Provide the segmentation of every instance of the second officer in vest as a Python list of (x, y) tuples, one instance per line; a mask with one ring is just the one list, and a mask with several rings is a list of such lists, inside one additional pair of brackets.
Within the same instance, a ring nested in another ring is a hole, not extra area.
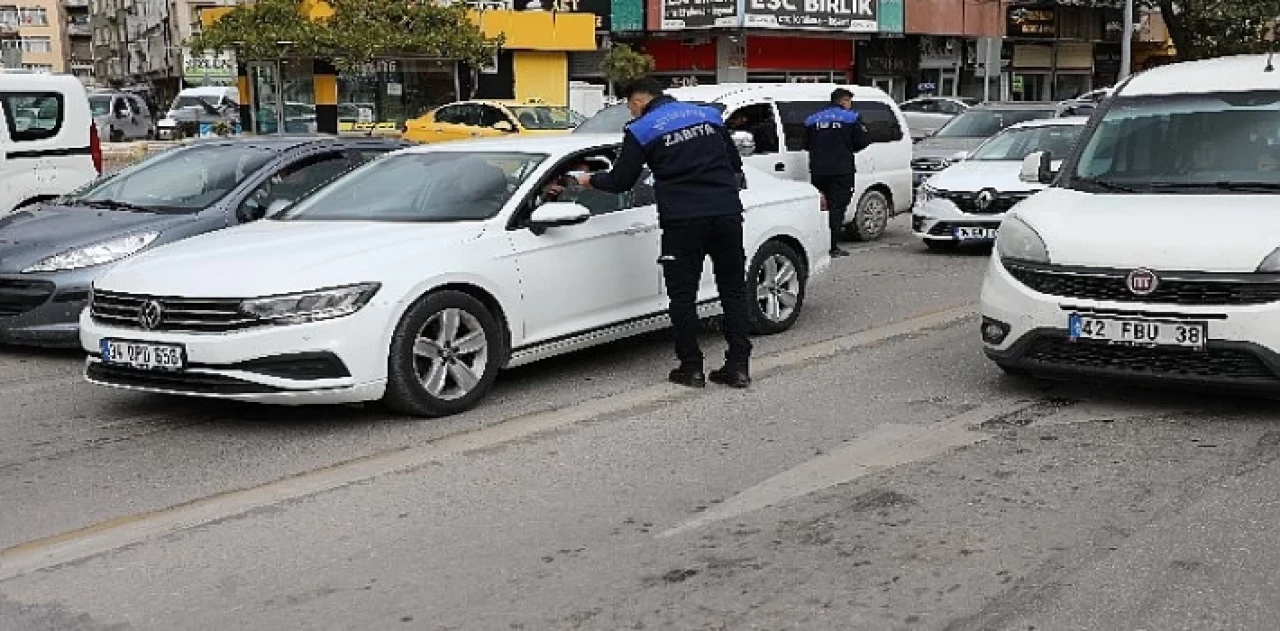
[(747, 334), (749, 329), (743, 237), (743, 207), (739, 194), (745, 184), (741, 159), (718, 110), (680, 101), (664, 94), (661, 85), (649, 78), (626, 85), (622, 93), (634, 119), (626, 128), (622, 150), (611, 171), (580, 176), (581, 184), (617, 194), (632, 189), (647, 164), (653, 175), (662, 236), (661, 258), (680, 365), (668, 376), (672, 382), (691, 387), (704, 387), (707, 377), (703, 371), (703, 355), (699, 347), (696, 299), (705, 257), (710, 256), (724, 314), (724, 333), (728, 346), (724, 367), (709, 374), (711, 381), (740, 389), (750, 386), (749, 363), (752, 346)]
[(849, 255), (838, 246), (839, 235), (843, 232), (846, 212), (851, 202), (855, 183), (855, 154), (870, 145), (870, 135), (859, 114), (852, 110), (852, 91), (839, 87), (831, 94), (831, 104), (808, 117), (804, 123), (812, 184), (825, 196), (829, 217), (831, 236), (831, 256), (838, 257)]

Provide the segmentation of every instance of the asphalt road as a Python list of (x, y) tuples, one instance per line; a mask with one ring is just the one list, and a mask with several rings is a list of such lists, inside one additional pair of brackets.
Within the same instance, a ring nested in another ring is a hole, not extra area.
[(1271, 402), (1077, 384), (1010, 380), (981, 358), (973, 311), (987, 253), (931, 254), (912, 241), (900, 220), (884, 242), (866, 245), (813, 285), (804, 316), (794, 332), (758, 341), (757, 384), (750, 391), (682, 391), (661, 381), (670, 366), (669, 338), (660, 334), (512, 371), (479, 410), (437, 422), (395, 418), (363, 408), (271, 408), (145, 396), (95, 389), (81, 382), (77, 356), (0, 349), (0, 629), (617, 629), (626, 628), (967, 629), (1274, 629), (1280, 593), (1274, 582), (1280, 442)]

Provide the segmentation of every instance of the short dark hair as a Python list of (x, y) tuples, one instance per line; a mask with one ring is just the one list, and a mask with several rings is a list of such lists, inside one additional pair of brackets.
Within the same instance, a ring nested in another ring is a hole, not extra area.
[(853, 99), (853, 94), (850, 90), (843, 88), (837, 88), (832, 92), (830, 97), (831, 103), (835, 104), (845, 99)]
[(645, 77), (626, 82), (622, 85), (620, 91), (620, 96), (626, 99), (630, 99), (637, 94), (644, 94), (653, 97), (662, 96), (664, 91), (661, 83), (650, 77)]

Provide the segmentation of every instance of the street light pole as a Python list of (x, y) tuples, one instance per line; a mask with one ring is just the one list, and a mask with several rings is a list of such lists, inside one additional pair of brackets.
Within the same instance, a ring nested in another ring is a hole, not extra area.
[(1123, 26), (1121, 46), (1121, 55), (1120, 68), (1118, 80), (1122, 81), (1130, 76), (1132, 65), (1132, 52), (1134, 21), (1134, 0), (1125, 0), (1123, 18)]

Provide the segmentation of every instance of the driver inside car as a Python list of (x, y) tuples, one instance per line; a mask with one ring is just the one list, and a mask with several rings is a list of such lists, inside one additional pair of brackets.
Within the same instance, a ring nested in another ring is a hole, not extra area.
[(620, 196), (611, 193), (581, 187), (574, 175), (578, 173), (593, 173), (608, 167), (595, 159), (587, 158), (570, 162), (554, 177), (544, 185), (539, 204), (551, 202), (572, 202), (584, 206), (594, 215), (604, 214), (620, 209)]

